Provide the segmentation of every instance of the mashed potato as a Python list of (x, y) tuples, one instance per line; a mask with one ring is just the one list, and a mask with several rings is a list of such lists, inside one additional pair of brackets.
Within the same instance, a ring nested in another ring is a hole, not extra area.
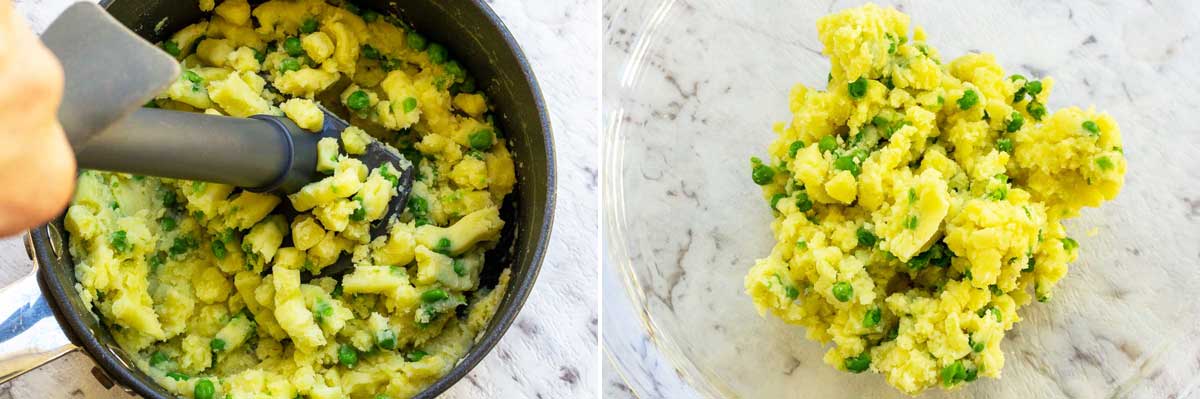
[(825, 91), (797, 85), (790, 94), (791, 123), (776, 125), (777, 140), (769, 146), (770, 161), (752, 159), (752, 175), (776, 216), (772, 226), (777, 243), (768, 257), (758, 260), (745, 278), (745, 288), (760, 311), (806, 327), (810, 340), (834, 344), (825, 355), (826, 363), (854, 374), (873, 369), (899, 390), (914, 395), (937, 385), (953, 390), (982, 376), (999, 378), (1005, 360), (1000, 345), (1006, 333), (1020, 318), (1016, 309), (1033, 301), (1049, 301), (1054, 287), (1077, 257), (1078, 243), (1067, 236), (1061, 221), (1116, 197), (1123, 183), (1126, 166), (1118, 124), (1107, 114), (1071, 107), (1047, 114), (1045, 105), (1054, 81), (1005, 74), (991, 54), (968, 54), (945, 64), (920, 27), (910, 32), (909, 17), (896, 10), (867, 5), (820, 18), (817, 32), (832, 66)]
[[(341, 78), (353, 82), (341, 100), (355, 114), (341, 140), (321, 140), (317, 169), (328, 176), (287, 197), (249, 192), (226, 185), (84, 171), (66, 218), (79, 292), (139, 368), (176, 395), (197, 398), (409, 398), (438, 379), (459, 361), (488, 323), (506, 288), (509, 272), (502, 272), (492, 290), (480, 288), (485, 252), (496, 244), (504, 223), (498, 210), (515, 183), (512, 160), (489, 115), (487, 101), (444, 47), (428, 41), (393, 18), (370, 11), (336, 7), (319, 0), (271, 0), (253, 8), (244, 0), (207, 5), (215, 14), (174, 34), (161, 47), (182, 61), (184, 75), (149, 106), (242, 117), (257, 114), (285, 115), (306, 129), (319, 130), (324, 118), (312, 98)], [(381, 238), (368, 236), (369, 223), (381, 219), (396, 191), (397, 177), (404, 168), (418, 168), (406, 211)], [(371, 170), (353, 157), (378, 138), (399, 148), (413, 164), (385, 166)], [(352, 256), (355, 268), (339, 280), (324, 278), (302, 282), (301, 272), (318, 273), (341, 256)]]

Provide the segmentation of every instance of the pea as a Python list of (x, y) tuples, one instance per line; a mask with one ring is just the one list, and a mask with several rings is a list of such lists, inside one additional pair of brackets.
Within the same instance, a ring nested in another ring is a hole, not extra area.
[(775, 170), (771, 167), (760, 163), (753, 166), (752, 175), (752, 180), (759, 185), (765, 185), (771, 182), (774, 178), (775, 174)]
[(309, 18), (305, 19), (302, 23), (300, 27), (300, 31), (306, 34), (315, 32), (318, 28), (318, 23), (315, 18)]
[(833, 284), (831, 291), (833, 295), (838, 301), (843, 302), (848, 302), (853, 296), (853, 287), (847, 282), (840, 281)]
[(821, 152), (827, 152), (837, 148), (837, 144), (836, 140), (832, 135), (828, 135), (821, 138), (818, 143), (818, 147)]
[(858, 99), (864, 97), (868, 89), (868, 85), (866, 79), (862, 77), (860, 77), (852, 82), (848, 83), (847, 87), (849, 95), (853, 98)]
[(957, 101), (957, 104), (960, 110), (966, 110), (971, 108), (977, 104), (979, 100), (978, 95), (973, 89), (967, 89), (963, 94)]
[(1081, 127), (1087, 131), (1093, 136), (1097, 136), (1100, 134), (1100, 130), (1098, 126), (1095, 121), (1090, 120), (1082, 122)]
[(368, 59), (378, 60), (381, 59), (381, 55), (378, 50), (369, 44), (364, 44), (361, 48), (361, 52), (363, 56)]
[(409, 353), (404, 357), (410, 362), (417, 362), (429, 355), (424, 350), (416, 349)]
[(1026, 109), (1029, 114), (1034, 117), (1035, 120), (1040, 121), (1046, 115), (1047, 111), (1044, 105), (1040, 103), (1035, 100), (1030, 102), (1027, 106)]
[(866, 312), (864, 316), (863, 323), (863, 327), (868, 328), (872, 328), (876, 326), (880, 323), (881, 319), (881, 309), (877, 307), (873, 307)]
[(280, 62), (279, 69), (280, 73), (285, 73), (289, 71), (298, 71), (301, 69), (300, 60), (293, 58), (289, 58)]
[(874, 246), (877, 241), (877, 237), (870, 231), (865, 228), (865, 226), (860, 226), (856, 232), (858, 243), (862, 246), (870, 248), (874, 247)]
[(468, 142), (471, 148), (481, 151), (485, 151), (491, 148), (493, 144), (494, 136), (493, 132), (489, 129), (481, 129), (471, 134), (468, 138)]
[(418, 107), (418, 102), (416, 98), (412, 97), (408, 97), (403, 100), (402, 104), (404, 112), (407, 113), (414, 111)]
[(176, 381), (185, 381), (189, 379), (191, 377), (186, 374), (178, 372), (170, 372), (166, 373), (166, 376)]
[(123, 230), (118, 230), (120, 231), (113, 232), (110, 237), (110, 246), (118, 253), (122, 253), (126, 252), (130, 249), (130, 245), (127, 239), (127, 232)]
[(1026, 83), (1024, 87), (1029, 94), (1033, 96), (1040, 94), (1043, 90), (1043, 83), (1037, 80), (1033, 80)]
[(1114, 164), (1107, 156), (1104, 156), (1096, 158), (1095, 162), (1098, 167), (1102, 170), (1110, 170), (1114, 168)]
[(214, 240), (211, 244), (211, 250), (213, 255), (218, 259), (224, 259), (227, 255), (227, 250), (225, 246), (223, 241), (218, 240)]
[(857, 176), (862, 172), (860, 167), (852, 155), (844, 155), (835, 159), (834, 164), (835, 169), (840, 170), (850, 171), (852, 175)]
[(966, 382), (971, 382), (976, 380), (978, 376), (978, 369), (972, 368), (973, 369), (968, 369), (966, 370), (966, 374), (964, 380)]
[(777, 205), (780, 200), (787, 197), (787, 195), (783, 193), (777, 193), (772, 196), (772, 197), (770, 201), (770, 206), (772, 210), (777, 209)]
[(177, 42), (173, 40), (167, 40), (162, 43), (162, 47), (164, 51), (165, 51), (173, 57), (177, 57), (181, 54), (181, 50)]
[(985, 349), (986, 345), (982, 342), (978, 342), (973, 339), (973, 335), (969, 335), (968, 340), (969, 338), (969, 345), (973, 352), (977, 353), (981, 352)]
[(1077, 241), (1069, 237), (1061, 239), (1062, 246), (1065, 250), (1070, 251), (1079, 247)]
[(352, 212), (349, 218), (351, 221), (361, 221), (365, 220), (366, 212), (362, 197), (356, 195), (354, 198), (358, 205), (356, 209)]
[(1016, 132), (1022, 127), (1024, 123), (1024, 119), (1022, 115), (1018, 112), (1014, 111), (1011, 115), (1008, 123), (1006, 127), (1006, 131), (1010, 133)]
[(437, 43), (431, 43), (428, 47), (428, 54), (431, 62), (438, 64), (442, 64), (448, 60), (448, 50), (443, 46)]
[(150, 367), (157, 367), (162, 364), (168, 361), (168, 357), (164, 352), (160, 351), (155, 351), (151, 356), (149, 360)]
[(849, 357), (844, 360), (844, 367), (849, 371), (856, 374), (867, 370), (870, 366), (871, 360), (868, 352), (864, 351), (855, 357)]
[(428, 44), (426, 39), (421, 35), (417, 33), (412, 31), (408, 31), (406, 35), (406, 41), (408, 46), (412, 49), (419, 51), (423, 51), (427, 48)]
[(789, 146), (788, 154), (790, 158), (795, 158), (797, 152), (806, 145), (801, 141), (797, 140), (797, 141), (792, 142)]
[(174, 230), (177, 226), (177, 222), (174, 217), (168, 216), (164, 216), (160, 221), (160, 227), (164, 232), (168, 232)]
[(464, 80), (466, 76), (466, 72), (458, 62), (453, 60), (446, 62), (443, 66), (447, 74), (451, 75), (457, 80)]
[(298, 57), (304, 54), (300, 39), (296, 37), (289, 37), (284, 40), (283, 47), (287, 54), (293, 57)]
[(813, 208), (813, 203), (805, 191), (800, 191), (797, 197), (796, 204), (798, 211), (803, 212), (807, 212)]
[(212, 399), (215, 394), (215, 386), (209, 379), (203, 379), (196, 382), (193, 391), (194, 399)]
[(797, 299), (799, 295), (799, 291), (796, 287), (792, 286), (786, 286), (785, 289), (785, 294), (788, 298), (793, 300)]
[(465, 261), (456, 257), (452, 262), (452, 268), (456, 275), (461, 277), (466, 275), (466, 270)]
[(395, 332), (390, 329), (386, 329), (381, 331), (377, 335), (377, 344), (380, 348), (390, 350), (396, 349), (397, 341)]
[(356, 364), (358, 360), (358, 354), (356, 349), (349, 345), (341, 345), (338, 350), (338, 359), (339, 363), (348, 368), (353, 368)]
[(444, 290), (440, 289), (433, 289), (425, 291), (421, 294), (421, 298), (423, 302), (430, 303), (435, 303), (449, 298), (449, 296)]
[(1013, 153), (1013, 143), (1011, 139), (1007, 138), (1004, 138), (997, 140), (996, 145), (997, 150), (1008, 153)]
[(449, 252), (451, 247), (452, 243), (449, 238), (443, 237), (436, 243), (436, 247), (434, 248), (435, 252), (444, 253), (442, 254)]
[(219, 338), (215, 338), (210, 341), (210, 348), (214, 351), (223, 351), (226, 346), (226, 342)]
[(361, 90), (356, 90), (347, 97), (346, 104), (349, 109), (356, 111), (360, 111), (364, 110), (370, 106), (370, 99), (367, 93)]

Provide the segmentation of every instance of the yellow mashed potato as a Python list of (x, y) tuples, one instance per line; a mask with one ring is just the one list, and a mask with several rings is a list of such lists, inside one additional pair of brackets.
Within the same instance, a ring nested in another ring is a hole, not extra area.
[(914, 395), (937, 385), (953, 390), (982, 376), (999, 378), (1005, 359), (1000, 347), (1006, 331), (1021, 319), (1016, 310), (1034, 300), (1046, 302), (1076, 256), (1078, 243), (1066, 236), (1062, 221), (1116, 196), (1123, 183), (1126, 165), (1117, 123), (1109, 115), (1072, 107), (1048, 114), (1045, 105), (1054, 81), (1005, 74), (991, 54), (968, 54), (944, 64), (920, 27), (910, 32), (909, 16), (870, 4), (823, 17), (818, 22), (819, 37), (832, 64), (825, 91), (797, 85), (790, 94), (791, 122), (774, 127), (779, 138), (769, 146), (770, 161), (752, 159), (752, 176), (777, 217), (771, 226), (777, 243), (767, 257), (757, 261), (745, 278), (745, 288), (760, 311), (806, 327), (809, 339), (834, 344), (825, 355), (826, 364), (851, 372), (876, 371), (898, 390)]
[[(392, 17), (315, 0), (271, 0), (253, 8), (244, 0), (209, 4), (213, 17), (177, 32), (161, 46), (183, 63), (184, 75), (149, 106), (240, 117), (258, 114), (285, 115), (306, 129), (319, 130), (323, 117), (312, 97), (341, 79), (352, 80), (341, 100), (355, 115), (341, 139), (321, 140), (318, 170), (328, 175), (288, 197), (254, 193), (226, 185), (84, 171), (65, 220), (76, 265), (77, 290), (139, 367), (172, 393), (191, 398), (408, 398), (450, 371), (488, 324), (507, 286), (508, 270), (500, 274), (493, 290), (480, 288), (485, 252), (496, 244), (504, 224), (498, 209), (515, 184), (513, 162), (488, 113), (487, 101), (444, 47), (428, 41)], [(389, 222), (388, 235), (370, 238), (368, 224), (383, 217), (402, 169), (413, 167), (417, 177), (405, 214)], [(369, 169), (353, 157), (377, 138), (397, 147), (413, 163)], [(301, 271), (317, 273), (343, 255), (352, 256), (355, 268), (339, 280), (324, 278), (301, 282)]]

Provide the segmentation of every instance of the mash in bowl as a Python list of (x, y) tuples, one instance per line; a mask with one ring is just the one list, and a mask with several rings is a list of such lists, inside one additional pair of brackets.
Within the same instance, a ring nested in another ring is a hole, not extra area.
[[(443, 46), (431, 42), (394, 17), (318, 0), (271, 0), (253, 8), (244, 0), (207, 4), (213, 15), (174, 34), (160, 46), (181, 61), (184, 71), (177, 82), (147, 106), (240, 117), (261, 114), (286, 116), (307, 130), (320, 130), (324, 116), (312, 98), (344, 78), (350, 80), (339, 100), (354, 115), (341, 138), (320, 141), (317, 170), (327, 175), (288, 197), (256, 193), (221, 184), (83, 171), (65, 219), (80, 294), (136, 365), (172, 393), (191, 398), (409, 398), (443, 376), (465, 355), (488, 324), (506, 289), (509, 273), (483, 273), (485, 252), (496, 245), (504, 225), (499, 209), (515, 183), (513, 161), (491, 118), (489, 102)], [(374, 139), (396, 147), (412, 163), (370, 169), (355, 158)], [(381, 220), (397, 190), (399, 174), (413, 167), (416, 178), (406, 211), (398, 219)], [(342, 277), (302, 281), (302, 272), (316, 274), (342, 256), (352, 256), (355, 268)], [(388, 223), (387, 235), (373, 238), (367, 232), (372, 222)]]
[(1123, 184), (1126, 166), (1118, 125), (1109, 115), (1072, 107), (1049, 113), (1045, 106), (1054, 81), (1005, 73), (991, 54), (968, 54), (945, 63), (919, 27), (911, 31), (908, 15), (868, 4), (820, 18), (817, 32), (832, 66), (824, 91), (799, 85), (790, 92), (791, 123), (775, 125), (778, 138), (769, 146), (769, 159), (752, 158), (752, 175), (776, 217), (771, 227), (777, 242), (769, 255), (757, 261), (745, 278), (745, 288), (760, 311), (805, 327), (811, 340), (833, 344), (823, 359), (832, 366), (851, 373), (878, 372), (896, 389), (914, 395), (937, 385), (953, 390), (980, 377), (1000, 378), (1005, 358), (999, 344), (1019, 319), (1019, 306), (1051, 300), (1054, 287), (1077, 257), (1078, 243), (1066, 234), (1062, 221), (1116, 197)]

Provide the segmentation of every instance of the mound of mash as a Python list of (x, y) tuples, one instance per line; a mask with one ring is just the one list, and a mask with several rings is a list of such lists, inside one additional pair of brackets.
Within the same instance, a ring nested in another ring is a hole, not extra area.
[[(496, 245), (503, 223), (498, 210), (515, 181), (512, 159), (489, 114), (489, 104), (459, 63), (440, 44), (432, 43), (396, 19), (349, 5), (335, 6), (320, 0), (271, 0), (252, 8), (245, 0), (228, 0), (219, 5), (201, 2), (213, 15), (174, 34), (160, 46), (182, 62), (183, 76), (147, 106), (241, 117), (259, 114), (285, 115), (307, 130), (319, 130), (324, 120), (312, 98), (342, 78), (352, 81), (339, 98), (354, 115), (341, 139), (321, 140), (317, 169), (328, 176), (287, 197), (256, 193), (220, 184), (84, 171), (66, 218), (79, 293), (141, 370), (174, 394), (195, 398), (408, 398), (446, 374), (469, 349), (492, 317), (508, 283), (507, 269), (490, 290), (480, 286), (485, 251)], [(354, 158), (374, 139), (396, 147), (412, 164), (387, 165), (371, 170)], [(397, 219), (380, 221), (395, 194), (399, 174), (412, 167), (417, 177), (406, 211)], [(341, 256), (351, 256), (356, 267), (344, 277), (301, 281), (301, 271), (317, 274)], [(376, 221), (390, 225), (386, 236), (369, 237), (368, 226)]]
[(834, 367), (854, 373), (874, 370), (900, 391), (914, 395), (934, 386), (956, 389), (982, 376), (1000, 378), (1005, 358), (1000, 346), (1006, 333), (1020, 320), (1017, 309), (1034, 301), (1046, 302), (1076, 256), (1079, 244), (1065, 233), (1063, 221), (1115, 197), (1122, 186), (1126, 167), (1118, 125), (1109, 115), (1072, 107), (1048, 113), (1045, 106), (1054, 81), (1006, 74), (991, 54), (969, 54), (944, 63), (919, 26), (911, 32), (908, 15), (869, 4), (823, 17), (818, 22), (819, 37), (832, 66), (825, 90), (796, 85), (790, 95), (791, 123), (775, 125), (778, 138), (769, 146), (769, 160), (752, 159), (752, 175), (776, 216), (772, 229), (777, 242), (769, 255), (757, 261), (745, 278), (745, 288), (760, 311), (805, 327), (809, 339), (832, 345), (823, 359)]

